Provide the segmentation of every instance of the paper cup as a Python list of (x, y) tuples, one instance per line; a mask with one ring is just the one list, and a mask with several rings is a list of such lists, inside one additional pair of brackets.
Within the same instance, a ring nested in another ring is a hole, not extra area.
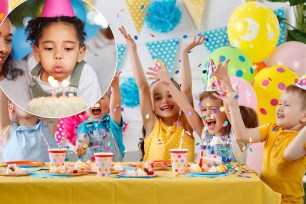
[(170, 149), (171, 159), (172, 167), (172, 171), (176, 174), (184, 174), (185, 172), (185, 165), (187, 161), (187, 157), (188, 149)]
[(56, 148), (52, 149), (48, 149), (50, 162), (50, 166), (53, 167), (58, 167), (64, 165), (66, 152), (66, 149), (59, 149)]
[(110, 176), (110, 170), (112, 163), (113, 153), (107, 152), (101, 152), (99, 153), (95, 153), (96, 168), (97, 172), (97, 176), (106, 177)]

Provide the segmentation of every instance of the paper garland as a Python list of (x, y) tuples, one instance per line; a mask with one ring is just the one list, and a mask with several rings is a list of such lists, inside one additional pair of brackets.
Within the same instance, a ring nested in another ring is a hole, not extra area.
[[(277, 45), (278, 46), (282, 44), (286, 41), (285, 36), (285, 26), (284, 22), (281, 22), (280, 24), (280, 28), (279, 39)], [(281, 8), (274, 11), (274, 12), (278, 17), (285, 18), (285, 12), (284, 8)]]
[(224, 46), (228, 46), (229, 44), (228, 36), (227, 31), (227, 27), (222, 27), (224, 28), (220, 28), (213, 30), (212, 30), (202, 33), (202, 35), (206, 37), (206, 41), (205, 39), (204, 44), (210, 53), (219, 48)]
[(116, 70), (120, 70), (121, 68), (122, 61), (126, 50), (126, 45), (124, 44), (117, 44), (117, 61)]
[(157, 58), (166, 63), (170, 73), (171, 74), (173, 67), (175, 59), (177, 48), (179, 41), (178, 39), (171, 39), (167, 40), (163, 40), (159, 41), (151, 42), (146, 43), (153, 60), (157, 57)]
[(147, 9), (150, 2), (150, 0), (126, 0), (126, 2), (129, 8), (130, 13), (137, 31), (139, 35), (144, 21), (144, 14), (145, 14)]
[(195, 25), (198, 31), (201, 27), (203, 16), (204, 11), (205, 3), (206, 0), (184, 0), (184, 3)]

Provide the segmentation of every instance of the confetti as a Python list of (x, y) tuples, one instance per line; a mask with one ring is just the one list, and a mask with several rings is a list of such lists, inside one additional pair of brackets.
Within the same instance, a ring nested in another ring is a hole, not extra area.
[(52, 120), (50, 120), (49, 123), (52, 124), (55, 122)]
[(139, 138), (140, 141), (144, 139), (143, 138)]
[(214, 119), (214, 116), (212, 115), (211, 114), (210, 119)]
[[(106, 139), (107, 135), (105, 135), (104, 134), (103, 139)], [(100, 144), (100, 146), (101, 146), (101, 145)]]
[(234, 98), (234, 99), (238, 99), (239, 97), (239, 95), (235, 95)]
[(154, 34), (150, 34), (150, 36), (154, 38), (156, 36)]
[(113, 112), (116, 112), (117, 108), (115, 107), (113, 110)]
[(146, 114), (145, 118), (148, 119), (150, 118), (150, 115), (148, 114)]
[(218, 114), (218, 109), (213, 109), (213, 113), (216, 114)]
[(186, 39), (188, 37), (185, 33), (185, 35), (183, 35), (183, 38)]
[(225, 110), (225, 108), (223, 106), (218, 109), (222, 112), (226, 111)]
[(200, 68), (202, 64), (200, 64), (199, 63), (198, 68)]
[(136, 34), (134, 37), (135, 40), (138, 40), (138, 36)]
[(253, 152), (253, 150), (250, 146), (249, 151), (252, 152)]
[(190, 131), (185, 131), (186, 133), (187, 134), (191, 136), (191, 135)]
[(86, 149), (88, 146), (88, 144), (84, 144), (82, 147), (82, 148)]
[(210, 107), (211, 105), (208, 101), (206, 104), (207, 107)]
[(108, 110), (110, 108), (108, 106), (104, 106), (103, 108), (104, 110)]
[(91, 161), (95, 161), (95, 157), (93, 155), (90, 159)]
[(146, 14), (147, 17), (150, 17), (152, 15), (150, 14)]
[(70, 161), (69, 158), (65, 158), (65, 162), (69, 162)]
[(195, 145), (197, 146), (201, 144), (199, 143), (198, 141)]
[(243, 146), (242, 149), (242, 151), (245, 151), (246, 150), (246, 146)]
[(228, 121), (224, 121), (223, 126), (223, 127), (227, 127), (229, 123)]
[(119, 12), (124, 12), (124, 8), (123, 8), (119, 10), (121, 11)]
[(124, 110), (123, 106), (122, 108), (121, 106), (121, 112), (125, 111)]
[(252, 138), (249, 138), (249, 143), (252, 143)]
[(81, 143), (82, 143), (82, 140), (78, 139), (78, 142)]
[(179, 70), (177, 70), (176, 69), (175, 74), (178, 74), (179, 72)]
[(94, 106), (94, 107), (99, 108), (100, 106), (99, 102), (98, 104), (97, 102)]
[(188, 111), (187, 115), (190, 117), (192, 114), (192, 112), (190, 111)]
[(226, 93), (226, 97), (230, 98), (232, 95), (231, 93)]
[(205, 119), (206, 119), (206, 116), (205, 115), (200, 118)]
[(142, 4), (141, 9), (144, 9), (145, 6), (143, 5)]

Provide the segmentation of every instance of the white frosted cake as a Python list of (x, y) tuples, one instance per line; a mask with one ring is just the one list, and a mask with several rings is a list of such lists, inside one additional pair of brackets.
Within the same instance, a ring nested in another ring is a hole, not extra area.
[(29, 103), (29, 112), (36, 115), (43, 117), (52, 118), (59, 118), (74, 115), (83, 111), (87, 108), (86, 102), (81, 98), (73, 96), (68, 96), (70, 97), (63, 96), (65, 97), (40, 97), (32, 99)]

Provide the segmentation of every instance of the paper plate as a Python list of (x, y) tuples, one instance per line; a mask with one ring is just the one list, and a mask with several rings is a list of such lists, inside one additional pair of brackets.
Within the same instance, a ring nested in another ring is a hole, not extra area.
[(141, 176), (130, 176), (124, 175), (119, 173), (116, 177), (121, 178), (152, 178), (157, 177), (157, 175), (153, 175)]
[(21, 160), (19, 161), (14, 161), (4, 162), (3, 161), (2, 166), (8, 166), (10, 164), (16, 164), (17, 166), (30, 167), (34, 167), (43, 166), (44, 164), (43, 162), (32, 160)]
[(15, 177), (24, 176), (28, 176), (29, 174), (29, 172), (27, 172), (19, 174), (6, 174), (2, 171), (4, 170), (0, 170), (0, 176), (6, 176)]

